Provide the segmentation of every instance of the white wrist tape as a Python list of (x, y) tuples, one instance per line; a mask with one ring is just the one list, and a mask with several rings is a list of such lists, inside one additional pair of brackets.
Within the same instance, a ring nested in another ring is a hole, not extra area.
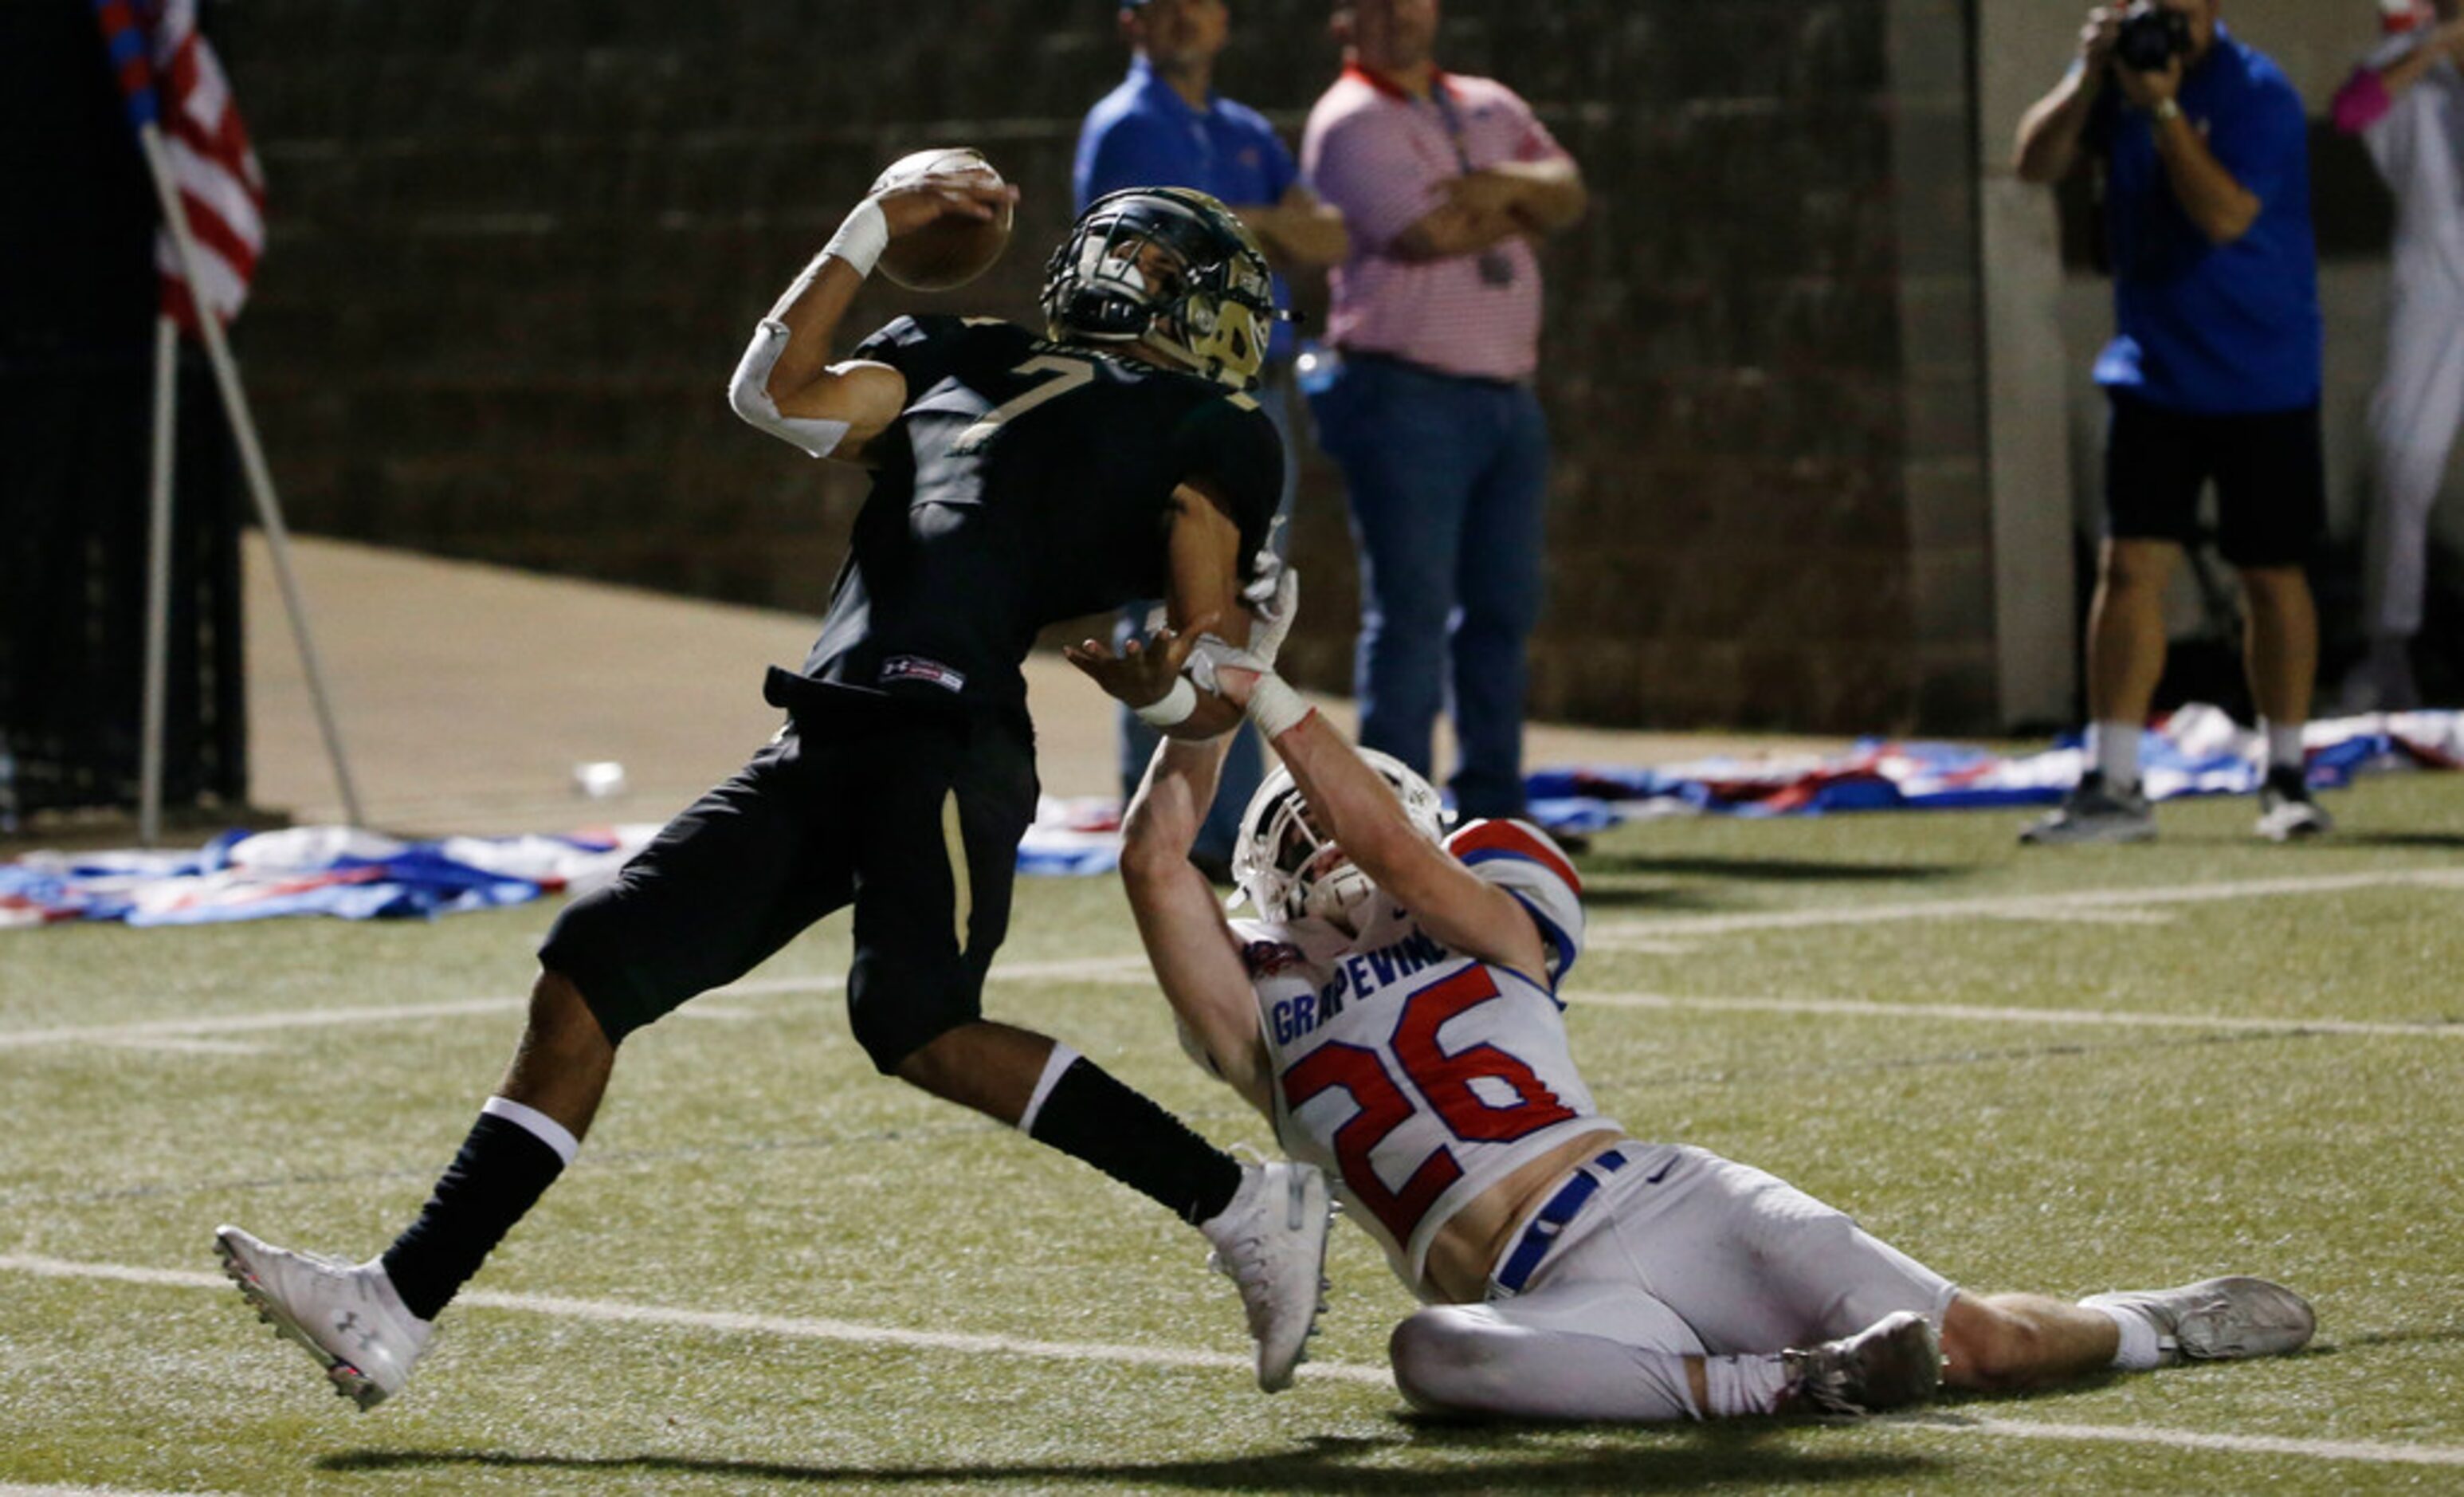
[(820, 253), (842, 259), (863, 275), (869, 275), (889, 242), (890, 236), (883, 211), (876, 201), (868, 197), (852, 209)]
[(745, 422), (819, 458), (829, 456), (850, 430), (849, 423), (833, 420), (786, 417), (779, 409), (768, 389), (768, 380), (791, 335), (783, 322), (766, 318), (759, 326), (732, 378), (728, 392), (730, 407)]
[(1264, 737), (1271, 741), (1298, 725), (1314, 711), (1280, 675), (1269, 673), (1263, 674), (1251, 690), (1245, 711), (1247, 716)]
[(1175, 726), (1190, 717), (1196, 710), (1199, 702), (1198, 691), (1186, 675), (1176, 676), (1173, 688), (1166, 695), (1154, 702), (1133, 709), (1134, 715), (1148, 725), (1161, 730)]
[(1221, 690), (1218, 674), (1221, 668), (1240, 668), (1265, 674), (1269, 671), (1271, 663), (1247, 650), (1237, 648), (1213, 633), (1201, 633), (1191, 649), (1186, 668), (1189, 676), (1200, 689), (1221, 693)]

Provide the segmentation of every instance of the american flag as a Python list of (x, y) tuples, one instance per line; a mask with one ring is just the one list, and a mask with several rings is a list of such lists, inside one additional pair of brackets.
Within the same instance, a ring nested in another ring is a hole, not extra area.
[[(197, 28), (197, 0), (94, 0), (131, 119), (141, 126), (158, 120), (197, 254), (200, 297), (228, 323), (241, 309), (264, 246), (264, 180), (221, 66)], [(162, 277), (164, 310), (193, 330), (197, 324), (194, 307), (167, 230), (158, 238), (156, 259)]]

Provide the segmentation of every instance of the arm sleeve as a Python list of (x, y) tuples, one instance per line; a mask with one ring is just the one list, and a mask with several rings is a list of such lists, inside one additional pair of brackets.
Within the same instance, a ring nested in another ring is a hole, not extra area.
[(1511, 892), (1530, 914), (1547, 945), (1551, 984), (1562, 982), (1577, 958), (1585, 935), (1580, 878), (1559, 847), (1536, 826), (1517, 820), (1486, 820), (1470, 823), (1448, 837), (1446, 849), (1480, 877)]

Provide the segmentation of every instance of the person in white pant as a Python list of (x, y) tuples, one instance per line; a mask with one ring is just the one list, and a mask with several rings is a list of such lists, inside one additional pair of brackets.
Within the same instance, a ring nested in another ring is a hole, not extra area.
[(2382, 7), (2390, 34), (2361, 63), (2336, 99), (2332, 115), (2339, 129), (2362, 139), (2396, 200), (2387, 365), (2370, 411), (2377, 464), (2365, 557), (2367, 653), (2344, 680), (2342, 704), (2348, 710), (2410, 710), (2421, 705), (2409, 648), (2422, 624), (2430, 521), (2464, 410), (2464, 26), (2457, 0), (2386, 0)]
[(1162, 744), (1129, 812), (1121, 869), (1140, 935), (1192, 1058), (1267, 1114), (1293, 1157), (1316, 1162), (1425, 1307), (1397, 1325), (1389, 1347), (1398, 1389), (1417, 1407), (1456, 1416), (1644, 1421), (1771, 1414), (1875, 1412), (1923, 1401), (1938, 1388), (2016, 1389), (2113, 1369), (2292, 1352), (2310, 1339), (2316, 1317), (2300, 1296), (2245, 1277), (2069, 1302), (2037, 1295), (1973, 1295), (1781, 1179), (1694, 1147), (1639, 1141), (1598, 1112), (1570, 1053), (1562, 984), (1584, 941), (1579, 874), (1542, 830), (1519, 820), (1474, 821), (1441, 838), (1436, 791), (1397, 760), (1354, 748), (1269, 669), (1291, 607), (1288, 584), (1274, 616), (1243, 654), (1165, 632), (1118, 658), (1091, 638), (1068, 653), (1079, 667), (1133, 708), (1164, 697), (1193, 649), (1282, 760), (1245, 811), (1234, 871), (1257, 916), (1232, 922), (1186, 854), (1212, 796), (1224, 740)]

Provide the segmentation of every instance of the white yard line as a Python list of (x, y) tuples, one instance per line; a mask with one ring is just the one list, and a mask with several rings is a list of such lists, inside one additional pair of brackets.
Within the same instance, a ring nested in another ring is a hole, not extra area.
[[(621, 1302), (473, 1290), (457, 1295), (456, 1304), (608, 1323), (636, 1324), (976, 1354), (1007, 1354), (1062, 1360), (1255, 1372), (1251, 1354), (1094, 1343), (1055, 1342), (999, 1335), (906, 1330), (830, 1319), (698, 1310)], [(0, 1270), (55, 1278), (99, 1280), (160, 1287), (201, 1288), (229, 1288), (229, 1281), (214, 1273), (66, 1261), (33, 1255), (0, 1255)], [(1309, 1363), (1301, 1374), (1315, 1378), (1391, 1384), (1391, 1375), (1382, 1367)]]
[(246, 1015), (133, 1022), (127, 1024), (0, 1032), (0, 1049), (79, 1044), (119, 1045), (160, 1038), (255, 1033), (297, 1028), (364, 1024), (495, 1013), (522, 1008), (526, 999), (488, 998), (393, 1005), (302, 1009)]
[(2166, 1014), (2123, 1010), (2042, 1009), (2013, 1006), (1887, 1002), (1841, 999), (1584, 992), (1577, 988), (1569, 991), (1570, 1007), (1590, 1005), (1667, 1010), (1683, 1009), (1762, 1012), (1932, 1022), (1954, 1020), (2000, 1024), (2172, 1028), (2271, 1033), (2314, 1033), (2464, 1039), (2464, 1024), (2348, 1021), (2329, 1018), (2272, 1018), (2233, 1015)]
[[(475, 1291), (458, 1296), (462, 1305), (609, 1323), (635, 1324), (975, 1354), (1008, 1354), (1046, 1359), (1250, 1373), (1250, 1355), (1179, 1349), (1048, 1341), (998, 1335), (913, 1331), (829, 1319), (693, 1310), (612, 1301)], [(2096, 1425), (1941, 1414), (1905, 1416), (1886, 1421), (1939, 1431), (2027, 1440), (2144, 1444), (2184, 1449), (2373, 1464), (2464, 1466), (2464, 1446), (2315, 1440), (2222, 1434), (2158, 1427)], [(228, 1282), (218, 1274), (62, 1260), (34, 1255), (0, 1255), (0, 1270), (54, 1278), (206, 1289), (225, 1288)], [(1303, 1378), (1392, 1386), (1385, 1367), (1312, 1362), (1300, 1368)], [(109, 1488), (0, 1488), (0, 1497), (19, 1492), (99, 1492)]]
[(1806, 909), (1594, 922), (1586, 939), (1596, 949), (1625, 949), (1625, 942), (1659, 942), (1738, 933), (1815, 928), (1837, 925), (1947, 918), (2062, 919), (2100, 910), (2139, 911), (2147, 906), (2323, 893), (2387, 887), (2464, 889), (2464, 869), (2421, 869), (2403, 870), (2059, 892), (1871, 905), (1847, 904)]
[[(389, 1024), (522, 1010), (527, 998), (498, 997), (387, 1005), (284, 1010), (252, 1015), (187, 1018), (16, 1031), (0, 1031), (0, 1050), (59, 1045), (171, 1046), (171, 1042), (204, 1036), (256, 1033), (297, 1028)], [(1150, 979), (1143, 957), (1126, 957), (997, 965), (988, 976), (988, 982), (1075, 980), (1099, 981)], [(711, 997), (750, 997), (838, 991), (844, 987), (844, 976), (754, 979), (713, 991)]]

